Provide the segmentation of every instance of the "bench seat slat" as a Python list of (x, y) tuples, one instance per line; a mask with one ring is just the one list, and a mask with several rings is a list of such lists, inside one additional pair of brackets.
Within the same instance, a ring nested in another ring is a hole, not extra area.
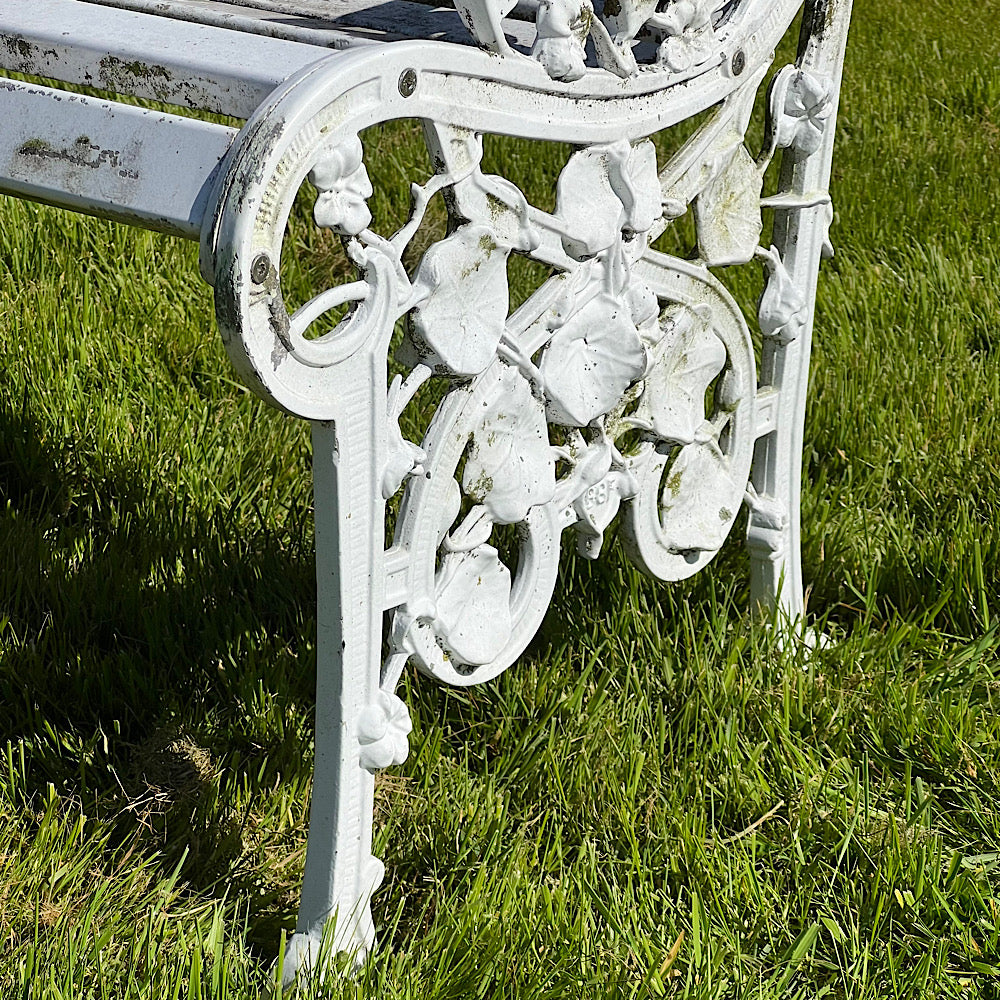
[(93, 4), (77, 0), (4, 0), (0, 9), (0, 68), (139, 97), (246, 118), (285, 79), (330, 52), (326, 49), (303, 43), (124, 10), (106, 9), (96, 18)]
[(189, 238), (199, 238), (214, 173), (237, 133), (233, 128), (57, 90), (33, 84), (0, 78), (0, 178), (0, 192)]
[[(470, 46), (476, 44), (453, 5), (447, 2), (435, 3), (431, 0), (270, 0), (236, 0), (232, 2), (217, 0), (84, 0), (95, 5), (149, 13), (166, 18), (175, 18), (335, 48), (349, 47), (365, 40), (390, 41), (413, 38), (450, 42)], [(536, 36), (535, 25), (520, 18), (533, 17), (532, 3), (528, 0), (504, 22), (505, 32), (513, 45), (529, 49)]]

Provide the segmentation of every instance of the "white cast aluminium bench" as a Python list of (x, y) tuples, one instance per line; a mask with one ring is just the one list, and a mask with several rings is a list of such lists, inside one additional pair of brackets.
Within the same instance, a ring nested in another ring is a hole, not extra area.
[[(313, 427), (318, 606), (316, 768), (301, 908), (285, 962), (286, 983), (317, 963), (325, 924), (337, 950), (362, 955), (375, 942), (369, 902), (384, 873), (371, 851), (374, 772), (405, 760), (410, 716), (394, 689), (407, 662), (447, 685), (472, 685), (494, 678), (516, 660), (542, 621), (556, 582), (561, 534), (572, 528), (582, 553), (594, 559), (615, 516), (631, 557), (648, 573), (663, 580), (685, 579), (713, 559), (745, 502), (753, 600), (794, 624), (802, 614), (799, 527), (800, 457), (816, 276), (833, 215), (827, 184), (851, 0), (603, 0), (455, 0), (456, 9), (404, 0), (3, 0), (0, 10), (0, 60), (5, 70), (176, 105), (171, 114), (11, 79), (0, 79), (0, 192), (200, 241), (201, 273), (214, 290), (218, 324), (232, 363), (252, 390)], [(394, 119), (419, 119), (436, 172), (413, 183), (410, 221), (394, 235), (372, 232), (362, 129)], [(307, 178), (315, 192), (314, 221), (340, 235), (357, 275), (290, 312), (281, 296), (282, 241), (292, 202)], [(484, 133), (570, 143), (551, 213), (528, 204), (515, 178), (482, 171)], [(717, 274), (757, 257), (768, 275), (757, 316), (762, 348)], [(423, 385), (436, 378), (446, 389), (422, 441), (406, 441), (398, 419)], [(408, 269), (402, 258), (435, 194), (446, 203), (450, 228)], [(511, 312), (507, 268), (512, 253), (549, 267), (551, 276)], [(694, 215), (698, 245), (689, 260), (654, 251), (650, 243), (686, 212)], [(675, 155), (661, 163), (650, 136), (705, 111), (701, 125)], [(744, 141), (758, 91), (768, 82), (764, 147), (752, 155)], [(803, 8), (796, 63), (773, 69), (773, 52)], [(405, 316), (404, 376), (387, 379), (390, 335)], [(185, 108), (217, 112), (246, 121), (240, 130), (183, 114)], [(386, 504), (401, 492), (393, 537), (385, 539)], [(317, 337), (315, 321), (347, 306), (340, 321)], [(763, 175), (777, 157), (777, 178), (762, 198)], [(762, 213), (773, 234), (761, 247)]]

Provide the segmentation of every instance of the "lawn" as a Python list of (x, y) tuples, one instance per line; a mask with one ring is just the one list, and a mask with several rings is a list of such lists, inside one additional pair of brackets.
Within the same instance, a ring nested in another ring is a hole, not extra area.
[[(409, 761), (378, 779), (375, 850), (388, 870), (374, 906), (381, 944), (357, 980), (330, 981), (317, 996), (411, 998), (847, 998), (1000, 997), (1000, 258), (1000, 1), (858, 0), (845, 75), (833, 184), (836, 256), (821, 271), (804, 462), (803, 548), (811, 624), (832, 639), (822, 651), (778, 642), (748, 615), (748, 563), (737, 539), (692, 582), (666, 586), (640, 576), (614, 538), (597, 564), (566, 553), (554, 607), (527, 655), (494, 683), (450, 691), (408, 671), (401, 689), (415, 720)], [(0, 990), (2, 998), (237, 998), (258, 995), (295, 920), (310, 788), (315, 623), (308, 426), (270, 409), (242, 388), (226, 361), (192, 244), (3, 198), (0, 213)], [(385, 227), (404, 210), (404, 185), (426, 169), (416, 130), (399, 126), (368, 134), (376, 221)], [(566, 151), (497, 141), (491, 161), (544, 205)], [(336, 265), (339, 249), (309, 225), (303, 208), (292, 220), (300, 285)], [(757, 267), (733, 277), (734, 294), (751, 310), (761, 282)]]

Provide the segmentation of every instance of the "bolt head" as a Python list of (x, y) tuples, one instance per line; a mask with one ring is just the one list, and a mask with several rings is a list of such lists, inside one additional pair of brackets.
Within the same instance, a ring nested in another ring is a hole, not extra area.
[(404, 97), (410, 97), (415, 91), (417, 83), (417, 75), (415, 70), (411, 68), (406, 68), (400, 75), (398, 83), (398, 89), (400, 94)]
[(265, 253), (260, 253), (254, 259), (251, 265), (250, 272), (250, 276), (252, 281), (257, 284), (263, 284), (269, 275), (271, 270), (271, 263), (268, 257)]
[(738, 76), (742, 74), (746, 67), (746, 56), (744, 50), (738, 50), (733, 56), (731, 63), (731, 71), (734, 76)]

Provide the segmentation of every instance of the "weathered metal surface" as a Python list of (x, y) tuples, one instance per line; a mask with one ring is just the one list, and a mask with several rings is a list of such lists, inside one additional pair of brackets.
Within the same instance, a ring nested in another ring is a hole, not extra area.
[[(85, 0), (91, 2), (248, 32), (338, 49), (350, 47), (366, 40), (391, 41), (409, 38), (421, 38), (464, 45), (474, 44), (454, 8), (447, 4), (434, 4), (399, 0), (305, 0), (301, 3), (267, 3), (215, 2), (211, 0)], [(530, 47), (534, 34), (533, 25), (511, 23), (508, 28), (521, 45)]]
[(237, 133), (231, 128), (0, 78), (0, 193), (15, 195), (190, 238), (199, 236), (215, 172)]
[[(219, 326), (230, 357), (247, 384), (275, 405), (313, 421), (318, 604), (316, 773), (302, 904), (285, 965), (286, 985), (319, 963), (324, 927), (333, 922), (333, 948), (360, 956), (375, 943), (370, 901), (384, 870), (372, 853), (373, 772), (405, 760), (411, 720), (395, 689), (407, 663), (441, 682), (465, 686), (493, 679), (517, 660), (542, 620), (557, 582), (561, 535), (571, 529), (581, 555), (597, 559), (610, 526), (620, 517), (626, 551), (645, 572), (666, 581), (686, 578), (713, 560), (746, 503), (754, 599), (795, 622), (802, 614), (798, 500), (802, 431), (816, 276), (833, 212), (827, 187), (850, 0), (806, 0), (797, 63), (770, 74), (773, 51), (799, 9), (799, 0), (619, 0), (595, 10), (590, 0), (543, 0), (515, 12), (511, 0), (457, 0), (474, 47), (425, 40), (361, 47), (302, 67), (261, 101), (227, 154), (228, 131), (217, 129), (183, 190), (159, 195), (190, 228), (203, 216), (201, 272), (214, 285)], [(411, 218), (395, 235), (373, 233), (361, 130), (394, 118), (421, 118), (434, 174), (411, 186)], [(19, 192), (106, 213), (127, 190), (106, 192), (95, 179), (107, 158), (77, 163), (65, 129), (84, 110), (111, 131), (125, 118), (116, 106), (64, 96), (36, 143), (21, 138), (13, 156), (40, 158), (49, 188)], [(291, 205), (307, 179), (315, 190), (314, 221), (341, 237), (357, 276), (289, 313), (280, 287), (284, 232)], [(515, 178), (483, 173), (485, 133), (569, 143), (550, 212), (528, 203)], [(187, 16), (273, 35), (274, 16), (317, 12), (319, 1), (109, 0), (110, 5), (162, 10), (168, 34)], [(724, 285), (725, 269), (757, 259), (766, 282), (755, 317), (745, 317)], [(511, 313), (507, 264), (516, 253), (551, 268), (551, 276)], [(433, 379), (444, 391), (422, 441), (406, 440), (400, 418)], [(415, 265), (406, 263), (431, 199), (441, 194), (450, 215), (447, 236), (430, 242)], [(653, 251), (652, 240), (689, 212), (698, 238), (693, 260)], [(164, 115), (151, 134), (140, 116), (137, 144), (163, 154), (197, 134)], [(709, 110), (699, 129), (669, 161), (658, 164), (652, 134)], [(347, 17), (401, 16), (397, 33), (431, 31), (428, 8), (392, 2)], [(751, 154), (745, 140), (760, 89), (771, 74), (762, 150)], [(398, 323), (407, 331), (397, 359), (407, 372), (388, 382), (388, 349)], [(348, 312), (323, 336), (309, 335), (314, 322), (346, 303)], [(385, 547), (386, 502), (401, 492), (394, 537)], [(762, 198), (765, 174), (780, 157), (777, 194)], [(11, 102), (14, 131), (27, 128), (30, 110)], [(224, 152), (206, 213), (204, 183)], [(761, 245), (765, 211), (775, 216), (770, 245)], [(755, 322), (765, 344), (758, 367), (750, 325)], [(128, 202), (135, 222), (140, 219), (146, 192)], [(32, 108), (57, 98), (32, 92)], [(343, 23), (341, 3), (322, 4)]]
[(782, 394), (773, 431), (759, 439), (754, 459), (747, 541), (751, 557), (751, 598), (757, 604), (770, 607), (778, 593), (785, 616), (792, 621), (800, 619), (804, 611), (800, 540), (801, 458), (816, 285), (821, 256), (833, 254), (829, 233), (834, 214), (829, 193), (837, 106), (853, 0), (810, 0), (805, 4), (796, 65), (781, 71), (770, 96), (770, 152), (783, 149), (778, 199), (770, 199), (775, 206), (768, 284), (761, 301), (760, 320), (765, 336), (761, 362), (761, 378)]
[(79, 0), (4, 0), (0, 15), (0, 69), (34, 75), (246, 119), (281, 82), (327, 53), (311, 45), (265, 37), (122, 10), (112, 10)]
[[(583, 555), (598, 556), (606, 530), (621, 511), (628, 551), (650, 575), (678, 580), (708, 565), (747, 501), (756, 598), (779, 603), (790, 618), (801, 613), (800, 569), (792, 540), (805, 380), (802, 345), (808, 340), (816, 266), (825, 233), (777, 227), (773, 246), (759, 246), (764, 209), (789, 219), (829, 218), (828, 159), (839, 79), (825, 63), (811, 66), (817, 40), (810, 34), (799, 66), (780, 70), (771, 89), (766, 147), (752, 157), (743, 140), (774, 46), (795, 12), (795, 5), (746, 2), (718, 17), (668, 25), (646, 68), (588, 52), (574, 33), (540, 59), (498, 44), (496, 15), (487, 27), (466, 11), (489, 57), (424, 43), (404, 43), (314, 66), (277, 91), (246, 126), (219, 187), (219, 209), (203, 243), (203, 270), (215, 284), (219, 322), (232, 359), (250, 385), (280, 407), (314, 420), (339, 477), (337, 545), (317, 552), (321, 599), (331, 607), (369, 600), (366, 611), (342, 612), (321, 653), (322, 670), (337, 678), (337, 724), (330, 724), (316, 775), (318, 828), (287, 976), (316, 959), (323, 924), (337, 912), (337, 948), (353, 950), (372, 946), (368, 899), (376, 881), (367, 808), (372, 766), (403, 756), (408, 723), (403, 706), (390, 698), (405, 662), (446, 683), (464, 686), (489, 680), (515, 662), (541, 621), (556, 583), (561, 533), (572, 528)], [(378, 121), (410, 115), (423, 118), (436, 175), (413, 189), (412, 220), (389, 238), (370, 232), (369, 183), (357, 132)], [(285, 213), (307, 175), (318, 191), (314, 219), (342, 236), (359, 278), (289, 315), (284, 308), (279, 273)], [(483, 131), (573, 142), (550, 213), (528, 204), (513, 179), (485, 175), (480, 169)], [(746, 262), (758, 256), (768, 277), (757, 320), (766, 342), (760, 385), (747, 321), (711, 270)], [(440, 377), (452, 384), (421, 442), (403, 438), (398, 418), (428, 380)], [(451, 229), (408, 271), (402, 261), (430, 199), (440, 191), (453, 215)], [(516, 252), (557, 270), (514, 314), (508, 309), (507, 261)], [(689, 210), (695, 216), (700, 260), (685, 261), (652, 252), (649, 240)], [(658, 166), (646, 135), (720, 104), (673, 160)], [(385, 385), (384, 353), (391, 329), (406, 316), (409, 374)], [(366, 534), (383, 522), (386, 498), (404, 490), (392, 546), (382, 553)], [(311, 340), (306, 328), (328, 308), (346, 301), (355, 305), (332, 332)], [(389, 655), (379, 671), (370, 630), (383, 607), (389, 611)], [(778, 195), (761, 199), (762, 179), (776, 153), (785, 157)], [(360, 448), (379, 475), (343, 474), (348, 447)], [(843, 39), (827, 26), (823, 59), (840, 63)], [(788, 181), (792, 161), (811, 164), (807, 184)], [(372, 372), (375, 390), (361, 399), (358, 387)]]

